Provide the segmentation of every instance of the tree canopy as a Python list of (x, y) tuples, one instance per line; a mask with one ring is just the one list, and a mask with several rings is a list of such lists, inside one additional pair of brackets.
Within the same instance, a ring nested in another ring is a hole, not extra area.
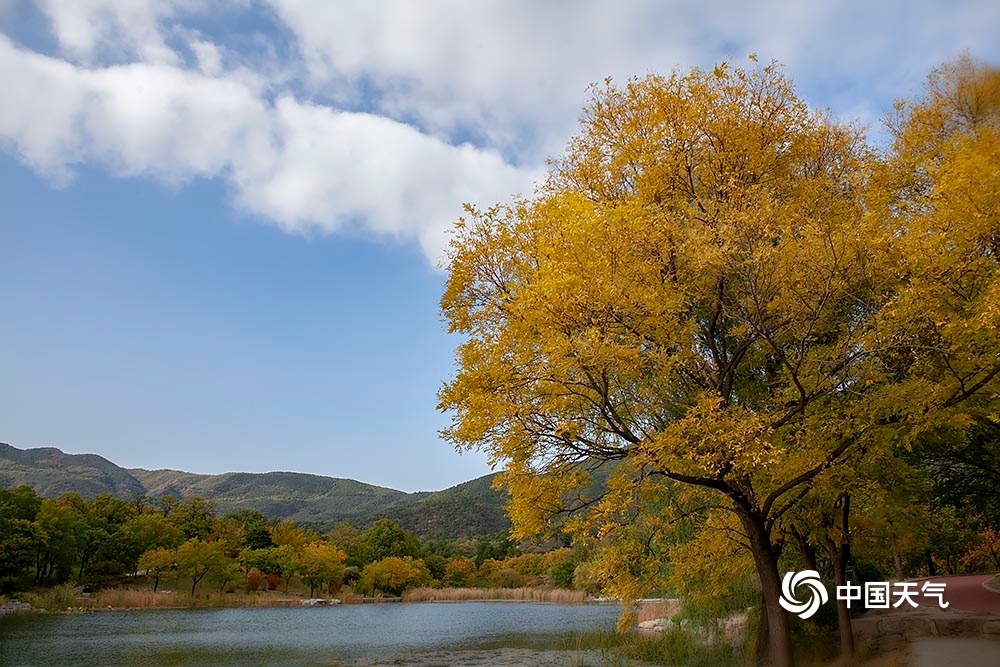
[[(963, 85), (948, 71), (925, 101), (900, 106), (893, 156), (883, 157), (868, 147), (861, 128), (809, 109), (774, 63), (745, 70), (728, 65), (595, 87), (578, 133), (533, 198), (470, 213), (456, 225), (442, 309), (451, 329), (465, 340), (457, 349), (457, 374), (440, 392), (440, 406), (455, 415), (445, 435), (460, 447), (480, 447), (503, 469), (515, 531), (523, 536), (548, 529), (557, 514), (575, 509), (574, 526), (600, 539), (620, 527), (663, 535), (682, 511), (700, 512), (703, 546), (724, 553), (724, 543), (703, 533), (740, 537), (761, 581), (771, 661), (791, 664), (787, 615), (779, 606), (777, 527), (791, 509), (838, 469), (859, 470), (862, 458), (972, 425), (975, 415), (995, 417), (998, 320), (997, 247), (996, 124), (933, 110)], [(591, 470), (615, 462), (606, 496), (589, 497), (586, 484)], [(646, 551), (637, 562), (656, 567), (656, 554)]]

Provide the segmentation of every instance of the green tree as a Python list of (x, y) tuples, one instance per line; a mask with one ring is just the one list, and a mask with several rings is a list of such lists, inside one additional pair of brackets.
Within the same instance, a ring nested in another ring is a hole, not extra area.
[(269, 522), (263, 514), (255, 510), (242, 509), (224, 516), (222, 522), (228, 524), (234, 524), (239, 526), (241, 530), (241, 548), (260, 549), (275, 546), (271, 539)]
[(149, 512), (135, 515), (119, 528), (113, 537), (117, 545), (117, 559), (133, 574), (138, 567), (139, 557), (146, 552), (159, 548), (174, 549), (184, 541), (183, 535), (177, 527), (158, 513)]
[(78, 493), (64, 493), (55, 501), (59, 506), (65, 509), (68, 519), (68, 523), (72, 526), (75, 533), (73, 543), (76, 550), (76, 560), (78, 565), (77, 580), (82, 582), (85, 569), (95, 557), (100, 549), (108, 543), (110, 536), (107, 529), (107, 523), (103, 517), (93, 512), (93, 505), (86, 502)]
[(237, 560), (226, 554), (223, 546), (223, 552), (224, 558), (219, 564), (208, 573), (207, 578), (209, 582), (218, 586), (220, 593), (225, 592), (228, 584), (239, 579), (242, 573), (240, 566)]
[(197, 496), (193, 496), (177, 502), (167, 502), (166, 497), (160, 501), (165, 503), (163, 513), (166, 518), (182, 532), (185, 538), (189, 540), (194, 539), (204, 540), (208, 537), (214, 527), (216, 507), (213, 501), (203, 499)]
[(77, 511), (52, 499), (47, 499), (42, 502), (34, 524), (36, 535), (36, 584), (59, 583), (66, 581), (71, 574), (77, 558), (77, 547), (76, 540), (79, 532), (78, 527), (82, 520)]
[(157, 591), (160, 579), (176, 572), (177, 566), (177, 549), (173, 548), (161, 548), (163, 547), (149, 550), (145, 552), (139, 557), (137, 566), (141, 570), (145, 571), (149, 577), (153, 578), (153, 592)]
[(432, 554), (424, 557), (423, 559), (433, 580), (442, 581), (445, 575), (445, 569), (448, 561), (444, 556), (436, 554)]
[(181, 576), (192, 578), (191, 595), (194, 596), (196, 587), (201, 580), (211, 573), (217, 573), (227, 568), (232, 561), (225, 554), (222, 545), (216, 542), (207, 542), (197, 539), (191, 539), (177, 548), (175, 559), (177, 573)]
[(12, 588), (17, 579), (26, 575), (34, 563), (37, 550), (38, 535), (33, 524), (41, 507), (42, 500), (30, 487), (22, 486), (15, 489), (0, 489), (0, 590), (5, 591)]
[(382, 519), (377, 521), (366, 531), (362, 534), (360, 541), (366, 557), (366, 562), (378, 561), (388, 557), (411, 558), (419, 558), (422, 554), (419, 538), (415, 535), (406, 531), (389, 519)]
[(362, 568), (368, 561), (367, 547), (363, 543), (362, 532), (348, 523), (342, 521), (327, 534), (327, 539), (344, 551), (347, 557), (347, 567)]
[(340, 583), (343, 578), (346, 558), (346, 554), (335, 546), (324, 541), (313, 541), (303, 547), (297, 569), (302, 579), (310, 588), (309, 597), (313, 596), (316, 588), (328, 587)]

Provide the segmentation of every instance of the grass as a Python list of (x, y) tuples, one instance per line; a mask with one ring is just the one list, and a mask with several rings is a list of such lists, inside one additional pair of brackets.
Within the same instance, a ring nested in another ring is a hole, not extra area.
[(983, 585), (993, 591), (1000, 592), (1000, 575), (999, 575), (988, 580)]
[(452, 601), (494, 600), (517, 601), (550, 602), (571, 604), (585, 602), (587, 598), (586, 592), (561, 589), (524, 588), (415, 588), (403, 594), (403, 602)]
[(79, 606), (77, 593), (72, 585), (65, 584), (49, 588), (43, 589), (38, 592), (27, 592), (20, 595), (21, 601), (29, 604), (33, 607), (53, 611), (68, 609)]
[(576, 637), (574, 646), (566, 646), (570, 650), (575, 650), (577, 655), (571, 664), (575, 667), (621, 667), (638, 665), (669, 665), (673, 667), (736, 667), (747, 664), (736, 647), (729, 643), (706, 642), (693, 631), (676, 627), (668, 632), (654, 636), (632, 633), (589, 633)]

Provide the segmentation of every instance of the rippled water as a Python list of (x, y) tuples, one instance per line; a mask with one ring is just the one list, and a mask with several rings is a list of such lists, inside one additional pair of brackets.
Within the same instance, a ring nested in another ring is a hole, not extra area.
[(617, 606), (470, 602), (361, 605), (327, 607), (130, 611), (17, 617), (0, 620), (0, 665), (27, 666), (252, 665), (256, 664), (323, 665), (365, 657), (380, 657), (447, 648), (463, 649), (508, 646), (564, 646), (581, 633), (612, 630), (618, 614)]

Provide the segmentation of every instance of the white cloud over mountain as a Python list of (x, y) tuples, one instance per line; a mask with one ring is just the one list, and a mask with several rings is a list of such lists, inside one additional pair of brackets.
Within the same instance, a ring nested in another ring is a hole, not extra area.
[[(0, 76), (6, 92), (0, 104), (0, 147), (58, 183), (70, 182), (75, 164), (95, 164), (123, 177), (148, 176), (174, 185), (196, 177), (225, 179), (238, 206), (291, 232), (352, 230), (418, 242), (431, 260), (440, 256), (445, 230), (466, 201), (488, 204), (529, 190), (542, 174), (545, 158), (557, 154), (574, 128), (588, 82), (713, 63), (752, 52), (785, 62), (808, 100), (873, 122), (892, 97), (913, 94), (929, 68), (967, 49), (975, 56), (996, 60), (1000, 7), (992, 2), (961, 2), (947, 8), (933, 2), (853, 3), (701, 3), (623, 2), (327, 2), (323, 0), (227, 0), (43, 0), (38, 6), (55, 45), (50, 50), (0, 34)], [(13, 16), (15, 3), (1, 3), (0, 18)]]

